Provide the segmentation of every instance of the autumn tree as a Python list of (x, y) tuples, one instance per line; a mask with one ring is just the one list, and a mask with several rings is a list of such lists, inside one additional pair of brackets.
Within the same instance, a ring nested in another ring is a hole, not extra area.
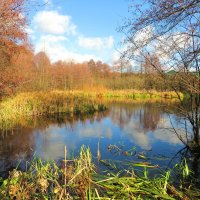
[(88, 63), (88, 67), (92, 74), (95, 78), (98, 77), (98, 70), (99, 72), (97, 65), (97, 64), (92, 58)]
[(66, 90), (69, 89), (69, 69), (68, 65), (64, 62), (60, 60), (53, 64), (53, 65), (51, 69), (51, 77), (53, 88), (62, 89)]
[(33, 83), (37, 80), (37, 76), (34, 75), (38, 72), (37, 71), (34, 61), (34, 52), (32, 51), (28, 48), (24, 48), (22, 51), (22, 49), (12, 57), (12, 66), (8, 68), (11, 70), (14, 78), (15, 76), (17, 84), (16, 85), (16, 91), (23, 91), (32, 90), (35, 88), (32, 88)]
[(0, 5), (0, 45), (2, 49), (3, 47), (11, 53), (14, 51), (16, 52), (19, 47), (26, 43), (27, 39), (27, 34), (25, 30), (26, 24), (27, 26), (26, 18), (24, 12), (24, 8), (25, 0), (1, 0)]
[(4, 43), (0, 44), (0, 59), (1, 57), (0, 62), (0, 69), (2, 70), (6, 68), (6, 66), (9, 66), (11, 61), (11, 60), (8, 50), (7, 52), (7, 48), (2, 44)]
[(37, 53), (34, 57), (34, 62), (38, 73), (37, 76), (39, 80), (38, 79), (38, 84), (39, 84), (37, 89), (42, 89), (42, 90), (44, 89), (45, 90), (49, 88), (50, 84), (50, 80), (49, 75), (50, 75), (49, 71), (51, 64), (50, 60), (46, 54), (47, 53), (40, 51), (42, 52)]
[(4, 92), (4, 89), (9, 87), (13, 87), (13, 84), (9, 84), (9, 81), (10, 75), (6, 73), (11, 70), (5, 68), (7, 68), (12, 65), (12, 57), (26, 44), (27, 44), (27, 35), (25, 30), (26, 24), (26, 19), (25, 15), (23, 11), (24, 11), (25, 0), (1, 0), (0, 3), (0, 61), (0, 66), (1, 70), (0, 79), (0, 90), (1, 96)]
[(143, 74), (144, 82), (144, 88), (150, 91), (149, 92), (151, 95), (151, 90), (154, 89), (159, 90), (163, 90), (167, 87), (162, 83), (162, 79), (160, 76), (160, 72), (162, 72), (163, 68), (163, 67), (157, 54), (152, 52), (150, 53), (148, 53), (142, 57), (141, 62), (141, 71), (144, 75)]
[[(179, 138), (190, 150), (199, 152), (200, 146), (200, 0), (183, 1), (181, 0), (142, 0), (140, 4), (131, 7), (131, 16), (119, 30), (126, 34), (126, 38), (124, 42), (127, 48), (124, 55), (130, 59), (138, 59), (138, 55), (146, 59), (149, 63), (159, 74), (165, 84), (168, 84), (172, 90), (176, 92), (180, 101), (180, 106), (179, 110), (182, 117), (186, 120), (187, 127), (192, 127), (191, 132), (189, 128), (186, 129), (185, 140), (181, 135), (176, 132)], [(164, 67), (163, 71), (153, 62), (146, 56), (152, 52), (156, 52), (159, 57), (160, 61)], [(178, 91), (180, 91), (188, 96), (187, 106), (184, 101), (179, 95)], [(175, 74), (171, 80), (169, 81), (167, 72), (170, 70), (174, 70)]]

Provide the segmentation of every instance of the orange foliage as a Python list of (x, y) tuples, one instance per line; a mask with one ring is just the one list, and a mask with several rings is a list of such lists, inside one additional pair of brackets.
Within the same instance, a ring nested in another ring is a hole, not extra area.
[(26, 19), (24, 14), (23, 12), (25, 0), (1, 0), (0, 3), (0, 46), (5, 46), (9, 51), (10, 52), (16, 51), (16, 47), (17, 48), (23, 45), (27, 40), (27, 34), (25, 30), (26, 23)]
[(22, 75), (19, 75), (14, 67), (13, 63), (16, 64), (16, 56), (20, 54), (20, 51), (25, 49), (28, 45), (27, 38), (27, 34), (25, 30), (26, 22), (26, 18), (24, 12), (24, 5), (26, 0), (1, 0), (0, 3), (0, 60), (1, 58), (0, 65), (1, 70), (0, 77), (0, 93), (4, 92), (8, 90), (7, 94), (11, 92), (21, 80)]

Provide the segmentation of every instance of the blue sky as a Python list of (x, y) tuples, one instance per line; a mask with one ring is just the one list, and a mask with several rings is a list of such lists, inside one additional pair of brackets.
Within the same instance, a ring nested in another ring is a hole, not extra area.
[(120, 49), (119, 43), (122, 39), (123, 35), (117, 32), (116, 29), (123, 24), (123, 20), (128, 14), (128, 7), (130, 3), (130, 0), (43, 0), (47, 2), (46, 6), (42, 6), (35, 12), (31, 15), (30, 24), (28, 31), (36, 53), (42, 50), (46, 52), (53, 63), (58, 60), (80, 62), (87, 61), (91, 59), (104, 61), (111, 64), (119, 56), (116, 50)]

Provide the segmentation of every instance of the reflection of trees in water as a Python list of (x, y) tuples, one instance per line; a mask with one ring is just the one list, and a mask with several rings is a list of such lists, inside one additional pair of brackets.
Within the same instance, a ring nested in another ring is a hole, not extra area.
[[(182, 130), (184, 133), (185, 129), (185, 123), (184, 125), (185, 120), (181, 117), (179, 108), (177, 104), (163, 104), (157, 105), (149, 103), (144, 104), (134, 104), (126, 105), (124, 104), (120, 105), (115, 104), (111, 110), (110, 116), (113, 122), (117, 125), (127, 131), (125, 131), (137, 144), (143, 148), (149, 147), (149, 141), (146, 141), (148, 138), (145, 133), (152, 130), (155, 134), (153, 135), (160, 140), (167, 141), (173, 143), (171, 140), (173, 140), (175, 145), (179, 140), (175, 133), (171, 132), (172, 126), (171, 128), (170, 118), (166, 121), (169, 122), (168, 127), (171, 131), (165, 132), (160, 129), (158, 129), (162, 122), (166, 120), (164, 113), (174, 113), (173, 118), (174, 128)], [(190, 169), (194, 172), (194, 176), (199, 179), (200, 173), (200, 156), (196, 151), (192, 152), (189, 148), (185, 148), (185, 151), (181, 154), (182, 159), (184, 158), (188, 158), (188, 162), (190, 166)], [(192, 131), (190, 127), (189, 128), (187, 124), (187, 131)], [(165, 125), (163, 124), (162, 128), (165, 128)]]
[(186, 159), (190, 169), (192, 170), (192, 177), (190, 177), (188, 181), (196, 181), (198, 186), (200, 183), (200, 147), (197, 143), (199, 142), (195, 140), (195, 136), (198, 132), (198, 130), (194, 130), (196, 121), (198, 119), (193, 119), (195, 118), (194, 111), (191, 110), (191, 105), (195, 106), (192, 101), (188, 101), (186, 98), (182, 103), (181, 105), (177, 104), (173, 106), (173, 112), (176, 113), (176, 116), (171, 123), (174, 125), (173, 130), (177, 137), (184, 145), (184, 149), (179, 152), (178, 152), (177, 156), (181, 157), (181, 160)]
[(115, 105), (113, 109), (111, 109), (111, 111), (110, 115), (113, 122), (117, 124), (122, 128), (123, 128), (128, 125), (131, 121), (138, 122), (138, 125), (137, 125), (139, 129), (143, 129), (145, 132), (150, 131), (148, 130), (155, 131), (157, 127), (157, 126), (160, 121), (163, 112), (160, 106), (155, 106), (155, 104), (147, 103), (144, 104), (137, 104), (119, 105)]
[(116, 104), (112, 106), (111, 105), (111, 110), (109, 115), (114, 123), (119, 125), (122, 129), (123, 128), (130, 122), (132, 117), (135, 116), (137, 116), (137, 109), (142, 107), (141, 106), (140, 104), (122, 104), (118, 103), (120, 104)]
[(26, 123), (23, 123), (25, 127), (20, 126), (16, 127), (11, 130), (1, 130), (0, 133), (0, 174), (7, 175), (9, 169), (16, 167), (19, 161), (25, 161), (30, 160), (33, 156), (37, 140), (36, 135), (33, 134), (33, 131), (41, 132), (43, 136), (43, 140), (41, 145), (48, 150), (49, 140), (49, 136), (46, 132), (46, 129), (51, 126), (56, 126), (60, 128), (68, 127), (73, 130), (77, 122), (78, 123), (85, 124), (89, 120), (91, 124), (96, 120), (101, 121), (104, 117), (108, 115), (109, 111), (105, 111), (107, 112), (97, 113), (93, 115), (77, 116), (71, 116), (64, 114), (60, 114), (42, 117), (37, 117), (30, 119), (28, 119)]
[(31, 133), (30, 129), (17, 129), (13, 132), (14, 131), (1, 132), (0, 137), (0, 173), (5, 172), (4, 176), (5, 175), (7, 170), (16, 166), (16, 164), (20, 161), (30, 160), (30, 159), (33, 155), (34, 152), (31, 150), (34, 149), (35, 141), (32, 134)]
[(155, 106), (156, 105), (149, 104), (145, 104), (143, 108), (144, 110), (143, 116), (140, 117), (143, 118), (140, 123), (144, 125), (144, 130), (145, 132), (150, 131), (148, 130), (155, 131), (157, 128), (157, 126), (160, 121), (162, 113), (161, 109)]
[[(195, 104), (199, 101), (196, 101), (192, 96), (188, 94), (180, 103), (173, 106), (173, 113), (176, 113), (176, 121), (173, 123), (176, 124), (184, 130), (184, 133), (178, 133), (177, 129), (175, 127), (174, 129), (174, 133), (175, 131), (177, 136), (183, 144), (191, 151), (196, 152), (196, 154), (200, 154), (200, 138), (199, 140), (200, 134), (200, 117), (199, 119), (200, 114), (200, 110), (198, 109), (198, 105)], [(195, 96), (198, 93), (194, 93)], [(189, 100), (188, 98), (193, 98)]]
[[(42, 116), (36, 116), (32, 118), (27, 119), (23, 119), (23, 123), (21, 123), (21, 128), (28, 128), (33, 129), (37, 128), (43, 130), (50, 126), (51, 125), (55, 125), (59, 127), (62, 127), (66, 125), (70, 125), (71, 129), (72, 127), (73, 129), (75, 122), (79, 121), (83, 124), (87, 122), (85, 121), (89, 120), (91, 123), (95, 121), (95, 120), (100, 121), (106, 116), (108, 115), (109, 111), (109, 110), (106, 111), (97, 113), (89, 115), (71, 115), (64, 113), (59, 113), (50, 115)], [(16, 129), (14, 128), (12, 131), (13, 131)]]

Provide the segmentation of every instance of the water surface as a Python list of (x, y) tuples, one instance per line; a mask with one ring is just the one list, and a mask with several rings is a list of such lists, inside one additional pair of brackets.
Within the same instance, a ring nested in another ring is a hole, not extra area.
[[(68, 155), (76, 156), (83, 144), (90, 147), (93, 154), (94, 161), (96, 161), (98, 142), (102, 159), (109, 159), (138, 162), (143, 162), (137, 155), (145, 155), (150, 163), (164, 168), (169, 164), (174, 156), (183, 146), (181, 142), (173, 132), (168, 130), (172, 121), (177, 127), (179, 118), (175, 113), (172, 114), (168, 112), (168, 104), (161, 105), (157, 103), (117, 103), (109, 105), (109, 110), (103, 113), (97, 113), (92, 116), (87, 116), (74, 118), (63, 116), (35, 119), (34, 126), (22, 128), (20, 126), (11, 131), (3, 132), (0, 135), (0, 174), (6, 174), (11, 169), (15, 167), (20, 162), (31, 160), (35, 155), (45, 160), (53, 160), (58, 161), (63, 159), (64, 155), (64, 146), (67, 145)], [(119, 147), (122, 151), (118, 151), (108, 149), (113, 145)]]

